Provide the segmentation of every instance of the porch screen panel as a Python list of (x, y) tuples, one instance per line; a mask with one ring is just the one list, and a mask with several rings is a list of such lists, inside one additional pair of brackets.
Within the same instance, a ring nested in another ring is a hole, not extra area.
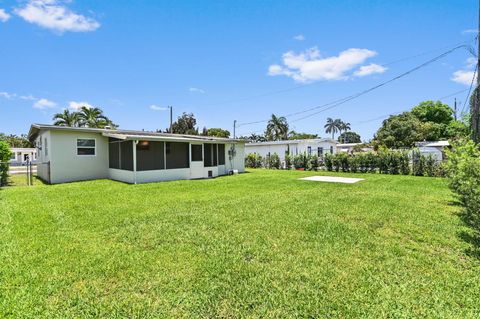
[(213, 153), (212, 158), (213, 156), (213, 166), (217, 166), (218, 164), (218, 144), (212, 144)]
[(192, 152), (191, 156), (191, 160), (194, 161), (201, 161), (203, 160), (202, 155), (202, 145), (200, 144), (192, 144), (191, 147), (191, 152)]
[(169, 169), (185, 168), (189, 168), (189, 151), (190, 145), (189, 143), (175, 142), (165, 142), (166, 152), (166, 168)]
[(225, 165), (225, 144), (218, 144), (218, 165)]
[(131, 141), (126, 141), (119, 143), (120, 151), (120, 169), (125, 170), (133, 171), (133, 142)]
[(137, 144), (137, 150), (136, 148), (137, 156), (137, 171), (157, 170), (164, 169), (165, 158), (164, 153), (164, 142), (142, 141)]
[(120, 169), (120, 156), (119, 149), (120, 149), (118, 140), (111, 138), (109, 138), (109, 168), (118, 169)]
[(213, 166), (212, 155), (212, 145), (214, 144), (206, 144), (208, 143), (204, 144), (204, 165), (205, 167), (209, 167)]

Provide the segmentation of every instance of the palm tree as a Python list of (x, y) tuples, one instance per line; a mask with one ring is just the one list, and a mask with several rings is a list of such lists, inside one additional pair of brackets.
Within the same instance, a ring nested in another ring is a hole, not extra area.
[(66, 109), (61, 113), (57, 113), (53, 116), (54, 124), (54, 125), (59, 126), (65, 126), (74, 127), (79, 125), (79, 114), (76, 112), (71, 112), (67, 109)]
[(288, 139), (288, 136), (289, 126), (285, 117), (278, 117), (275, 115), (273, 113), (271, 118), (268, 122), (267, 127), (265, 133), (266, 138), (271, 141), (284, 140)]
[[(343, 134), (342, 133), (342, 131), (345, 132), (347, 132), (351, 130), (351, 124), (347, 122), (342, 122), (344, 121), (339, 120), (339, 128), (338, 126), (339, 131), (339, 135)], [(349, 142), (343, 141), (342, 141), (340, 142), (347, 143)]]
[(81, 126), (92, 128), (105, 128), (106, 126), (110, 126), (114, 127), (116, 126), (108, 117), (104, 115), (102, 110), (99, 108), (89, 108), (85, 106), (82, 106), (78, 114), (80, 125)]
[(326, 129), (325, 131), (327, 134), (330, 133), (332, 134), (332, 139), (334, 139), (335, 133), (337, 133), (341, 128), (341, 120), (339, 119), (335, 119), (335, 120), (331, 118), (327, 118), (327, 122), (324, 127)]

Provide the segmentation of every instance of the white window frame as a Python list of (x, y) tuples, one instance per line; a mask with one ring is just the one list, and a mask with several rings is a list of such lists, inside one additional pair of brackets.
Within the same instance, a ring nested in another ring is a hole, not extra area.
[[(96, 138), (83, 138), (79, 137), (81, 138), (76, 138), (75, 143), (76, 156), (79, 157), (96, 157), (97, 152), (96, 149), (97, 142), (96, 144)], [(95, 146), (94, 147), (88, 146), (78, 146), (78, 140), (94, 140), (95, 144)], [(81, 148), (93, 148), (94, 150), (94, 154), (92, 155), (86, 154), (84, 155), (78, 154), (78, 149)]]

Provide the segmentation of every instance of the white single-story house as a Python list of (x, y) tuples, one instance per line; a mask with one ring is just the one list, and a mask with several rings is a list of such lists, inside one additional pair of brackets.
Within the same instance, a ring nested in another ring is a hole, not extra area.
[(9, 162), (11, 166), (20, 165), (24, 165), (29, 161), (30, 161), (35, 164), (37, 151), (35, 148), (11, 148), (12, 155)]
[(442, 161), (444, 157), (444, 152), (445, 148), (450, 146), (449, 142), (447, 141), (422, 141), (424, 142), (419, 142), (415, 143), (415, 145), (418, 149), (421, 155), (431, 155), (436, 158), (437, 161)]
[(83, 128), (33, 124), (28, 134), (29, 140), (37, 146), (37, 175), (47, 182), (53, 184), (85, 180), (102, 179), (111, 179), (133, 184), (150, 182), (185, 179), (196, 179), (214, 177), (239, 172), (244, 172), (244, 150), (245, 140), (212, 137), (111, 129)]
[(275, 153), (279, 155), (281, 161), (284, 162), (286, 154), (295, 155), (299, 154), (316, 155), (320, 157), (327, 153), (331, 153), (332, 154), (337, 152), (337, 146), (338, 142), (332, 139), (305, 139), (301, 140), (288, 140), (280, 141), (254, 142), (245, 144), (245, 154), (255, 153), (263, 157), (266, 157)]

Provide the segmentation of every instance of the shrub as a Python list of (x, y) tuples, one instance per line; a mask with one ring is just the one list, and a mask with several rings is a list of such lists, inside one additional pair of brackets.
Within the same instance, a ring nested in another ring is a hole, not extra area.
[(295, 169), (306, 169), (307, 162), (307, 158), (305, 154), (297, 154), (299, 155), (295, 155), (293, 159), (293, 162)]
[(450, 188), (456, 193), (461, 203), (465, 208), (471, 220), (473, 220), (476, 227), (479, 227), (480, 207), (480, 151), (479, 146), (474, 144), (472, 141), (465, 142), (459, 141), (461, 142), (453, 143), (452, 149), (448, 154), (448, 161), (446, 165), (446, 170)]
[(410, 173), (410, 158), (408, 152), (404, 151), (403, 150), (400, 154), (399, 159), (399, 165), (400, 173), (403, 175), (409, 175)]
[(7, 184), (8, 180), (8, 175), (9, 163), (11, 156), (12, 153), (8, 144), (4, 141), (0, 141), (0, 186), (4, 186)]
[(281, 164), (279, 156), (276, 152), (268, 157), (268, 168), (273, 169), (279, 169)]
[(313, 155), (309, 155), (307, 161), (307, 170), (311, 171), (315, 171), (318, 170), (319, 164), (318, 157)]
[(358, 172), (360, 164), (361, 157), (358, 155), (351, 155), (353, 156), (348, 156), (348, 164), (350, 171), (354, 173)]
[(245, 159), (245, 166), (249, 168), (258, 168), (262, 167), (262, 157), (259, 155), (255, 153), (248, 153)]
[(425, 164), (426, 166), (425, 160), (425, 156), (421, 155), (419, 151), (415, 149), (412, 153), (412, 174), (416, 176), (424, 176), (425, 174)]
[(326, 154), (324, 157), (324, 164), (327, 171), (333, 171), (333, 155), (329, 154)]
[(293, 160), (292, 156), (289, 154), (285, 154), (285, 169), (291, 169)]
[(339, 172), (341, 167), (340, 156), (339, 158), (338, 154), (336, 154), (332, 156), (332, 162), (333, 170), (336, 170), (334, 171)]
[(371, 152), (365, 154), (365, 163), (367, 168), (367, 172), (373, 173), (376, 172), (377, 168), (377, 162), (378, 164), (377, 156), (375, 153)]
[(425, 157), (425, 174), (430, 177), (437, 176), (437, 174), (438, 168), (437, 170), (438, 165), (435, 157), (431, 154), (430, 154), (426, 156)]

